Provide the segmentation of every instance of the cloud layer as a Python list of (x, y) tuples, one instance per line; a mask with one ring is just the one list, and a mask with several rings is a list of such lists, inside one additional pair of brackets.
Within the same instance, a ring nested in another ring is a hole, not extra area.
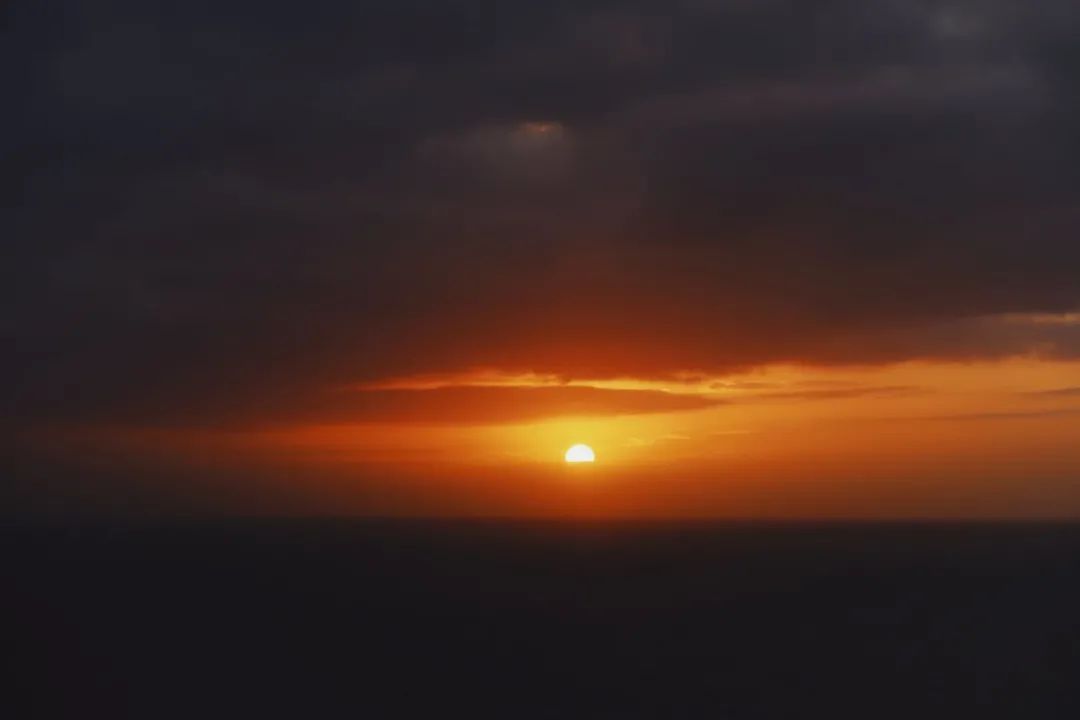
[(727, 370), (780, 361), (833, 363), (1000, 356), (1033, 351), (1074, 357), (1080, 348), (1077, 323), (1015, 320), (1065, 316), (1079, 306), (1080, 54), (1075, 50), (1080, 14), (1065, 0), (918, 3), (888, 0), (620, 2), (316, 2), (298, 8), (237, 0), (179, 3), (114, 1), (6, 4), (0, 14), (5, 40), (0, 51), (10, 109), (0, 121), (8, 204), (0, 214), (9, 294), (0, 324), (12, 347), (2, 369), (14, 381), (5, 412), (18, 420), (227, 415), (231, 409), (263, 406), (303, 415), (325, 388), (386, 377), (480, 366), (591, 377)]

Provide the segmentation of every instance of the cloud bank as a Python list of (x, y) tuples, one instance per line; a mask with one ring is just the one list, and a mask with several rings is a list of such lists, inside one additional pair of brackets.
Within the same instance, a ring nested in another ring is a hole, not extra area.
[(19, 421), (222, 415), (261, 405), (303, 416), (324, 390), (351, 382), (474, 367), (592, 377), (726, 371), (776, 362), (883, 363), (915, 358), (971, 359), (1035, 352), (1073, 358), (1080, 350), (1080, 327), (1067, 320), (1080, 304), (1080, 132), (1080, 13), (1067, 1), (913, 3), (888, 0), (620, 2), (314, 2), (300, 8), (237, 0), (186, 2), (12, 2), (0, 10), (7, 108), (0, 122), (6, 202), (0, 216), (5, 245), (4, 372), (11, 382), (4, 414)]

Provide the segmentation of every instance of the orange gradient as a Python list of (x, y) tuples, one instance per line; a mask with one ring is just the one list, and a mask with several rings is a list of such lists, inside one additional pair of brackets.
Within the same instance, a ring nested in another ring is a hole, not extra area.
[[(369, 416), (358, 422), (312, 422), (212, 429), (107, 428), (54, 430), (46, 441), (53, 449), (126, 458), (123, 462), (224, 468), (248, 481), (224, 479), (228, 495), (258, 495), (271, 485), (294, 505), (318, 511), (452, 515), (808, 517), (1025, 517), (1080, 513), (1080, 363), (1030, 359), (978, 363), (908, 363), (882, 367), (813, 368), (781, 365), (720, 377), (687, 374), (668, 378), (574, 379), (480, 371), (437, 377), (403, 378), (347, 392), (406, 392), (422, 411), (424, 394), (444, 387), (592, 387), (616, 394), (627, 391), (707, 398), (712, 403), (685, 410), (656, 410), (654, 395), (636, 396), (633, 403), (581, 408), (545, 406), (544, 417), (496, 413), (489, 422), (476, 414), (459, 423), (442, 404), (438, 414), (385, 420)], [(586, 489), (560, 469), (566, 449), (586, 439), (602, 460)]]

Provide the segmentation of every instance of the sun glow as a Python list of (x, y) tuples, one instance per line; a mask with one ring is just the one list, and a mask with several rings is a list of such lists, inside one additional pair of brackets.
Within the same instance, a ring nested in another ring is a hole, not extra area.
[(595, 453), (588, 445), (580, 444), (576, 444), (569, 448), (565, 454), (565, 461), (572, 464), (583, 463), (591, 463), (595, 462)]

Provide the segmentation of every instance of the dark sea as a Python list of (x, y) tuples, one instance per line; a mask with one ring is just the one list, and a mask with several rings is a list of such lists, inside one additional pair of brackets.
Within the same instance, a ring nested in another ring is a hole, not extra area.
[(478, 521), (225, 520), (149, 524), (8, 524), (3, 527), (2, 637), (6, 679), (3, 703), (20, 709), (8, 718), (508, 718), (1080, 718), (1080, 524), (911, 524), (597, 523)]

